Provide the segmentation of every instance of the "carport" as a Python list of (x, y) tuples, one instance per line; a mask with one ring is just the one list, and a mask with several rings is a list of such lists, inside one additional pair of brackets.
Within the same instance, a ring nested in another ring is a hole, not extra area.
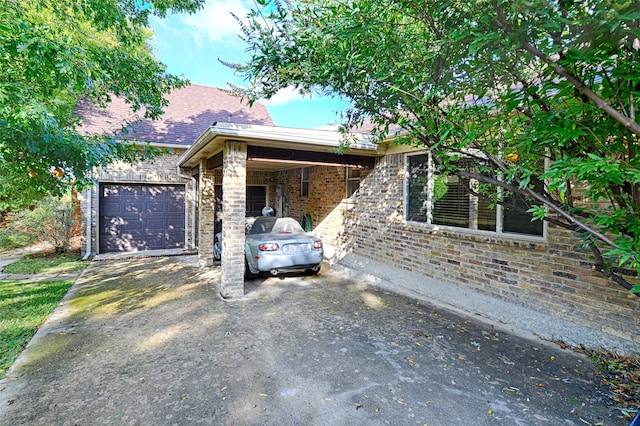
[(244, 227), (247, 198), (247, 171), (267, 174), (282, 170), (318, 165), (373, 169), (376, 158), (382, 155), (377, 144), (371, 143), (366, 135), (355, 135), (348, 148), (344, 153), (339, 154), (336, 149), (340, 147), (341, 134), (334, 131), (312, 130), (243, 124), (225, 123), (213, 123), (178, 160), (178, 166), (183, 174), (192, 176), (196, 180), (198, 188), (198, 207), (197, 235), (200, 265), (213, 265), (214, 226), (216, 219), (216, 185), (221, 185), (223, 194), (222, 207), (222, 236), (223, 244), (221, 264), (221, 294), (225, 299), (244, 296), (244, 248), (245, 240)]

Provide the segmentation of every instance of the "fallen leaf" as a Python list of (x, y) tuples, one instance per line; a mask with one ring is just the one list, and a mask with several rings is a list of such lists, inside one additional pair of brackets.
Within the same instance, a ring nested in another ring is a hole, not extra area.
[(459, 360), (463, 361), (467, 359), (463, 356), (461, 354), (459, 357), (458, 355), (458, 360)]
[(536, 383), (536, 386), (541, 388), (545, 388), (545, 385), (542, 383)]
[(265, 393), (260, 393), (260, 397), (266, 397), (269, 395)]
[(488, 414), (491, 415), (493, 414), (493, 410), (492, 409), (488, 409)]

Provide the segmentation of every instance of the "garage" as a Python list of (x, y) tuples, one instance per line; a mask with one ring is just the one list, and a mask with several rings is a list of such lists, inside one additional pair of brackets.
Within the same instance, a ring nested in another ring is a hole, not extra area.
[(117, 184), (101, 183), (99, 187), (99, 252), (133, 252), (138, 251), (185, 248), (185, 185)]

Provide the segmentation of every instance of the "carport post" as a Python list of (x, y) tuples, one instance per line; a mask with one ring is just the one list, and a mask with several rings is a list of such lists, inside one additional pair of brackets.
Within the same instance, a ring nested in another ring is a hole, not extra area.
[(214, 259), (213, 249), (215, 238), (215, 171), (206, 169), (206, 160), (200, 160), (199, 187), (199, 204), (200, 208), (198, 234), (198, 240), (199, 262), (200, 266), (212, 266)]
[(220, 290), (222, 298), (244, 297), (244, 269), (245, 265), (244, 258), (245, 232), (246, 188), (247, 142), (225, 141), (223, 151), (223, 175), (222, 179), (223, 195), (222, 248), (221, 271), (221, 286)]

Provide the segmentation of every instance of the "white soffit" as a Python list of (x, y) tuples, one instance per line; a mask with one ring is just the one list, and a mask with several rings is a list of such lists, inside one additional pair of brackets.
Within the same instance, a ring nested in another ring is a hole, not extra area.
[[(178, 162), (180, 167), (195, 167), (201, 158), (206, 158), (220, 151), (225, 140), (234, 140), (245, 141), (255, 145), (325, 152), (339, 147), (342, 140), (342, 134), (335, 131), (302, 129), (272, 126), (228, 123), (215, 123), (203, 133), (183, 155)], [(347, 151), (352, 154), (373, 155), (378, 155), (382, 154), (380, 145), (371, 142), (369, 135), (353, 134)]]

